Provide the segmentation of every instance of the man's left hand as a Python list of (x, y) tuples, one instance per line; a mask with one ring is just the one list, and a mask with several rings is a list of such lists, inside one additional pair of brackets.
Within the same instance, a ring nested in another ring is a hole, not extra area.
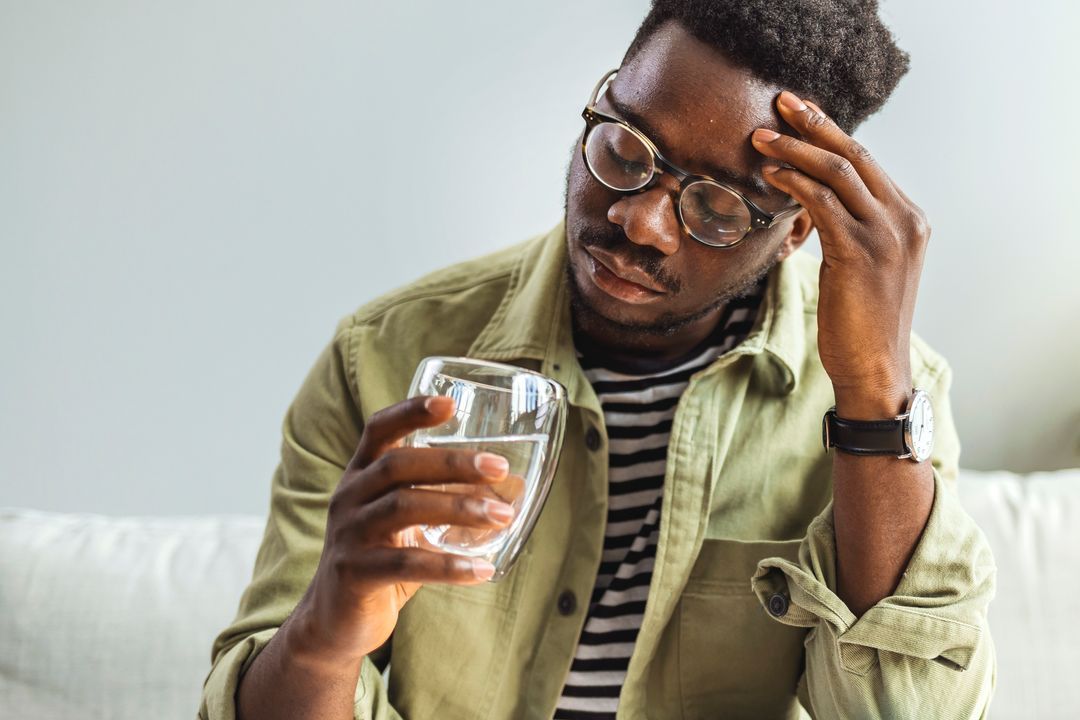
[(801, 139), (760, 128), (752, 135), (755, 148), (779, 163), (765, 165), (765, 179), (773, 186), (792, 196), (809, 214), (819, 233), (822, 255), (819, 285), (818, 329), (819, 355), (834, 385), (838, 416), (855, 419), (881, 419), (901, 412), (912, 387), (909, 350), (911, 325), (920, 275), (930, 231), (926, 216), (883, 171), (870, 154), (814, 105), (808, 104), (785, 90), (776, 102), (783, 119), (801, 135)]

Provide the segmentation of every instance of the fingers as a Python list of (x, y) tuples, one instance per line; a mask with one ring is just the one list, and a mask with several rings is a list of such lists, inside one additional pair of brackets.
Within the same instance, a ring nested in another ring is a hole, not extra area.
[(513, 520), (514, 508), (507, 503), (470, 494), (429, 490), (417, 488), (399, 488), (356, 510), (354, 517), (348, 525), (357, 539), (368, 545), (390, 540), (400, 531), (413, 526), (424, 524), (433, 526), (446, 525), (475, 528), (500, 529), (507, 527)]
[(444, 485), (439, 485), (438, 489), (450, 492), (470, 495), (480, 498), (487, 498), (509, 504), (520, 503), (523, 499), (525, 488), (525, 482), (523, 477), (519, 475), (507, 475), (503, 480), (484, 484), (449, 483)]
[[(863, 157), (867, 163), (871, 164), (878, 170), (878, 174), (887, 181), (886, 185), (906, 202), (911, 202), (910, 199), (890, 176), (881, 168), (877, 164), (867, 149), (855, 140), (848, 137), (850, 153), (857, 157)], [(817, 105), (810, 101), (803, 100), (808, 106), (823, 117), (827, 117), (825, 114)], [(881, 198), (882, 192), (873, 193)]]
[(767, 167), (764, 177), (766, 181), (783, 192), (788, 194), (809, 213), (814, 224), (820, 231), (823, 247), (828, 243), (827, 237), (841, 237), (855, 220), (847, 211), (840, 199), (832, 189), (795, 169)]
[(525, 491), (525, 480), (523, 476), (510, 474), (504, 480), (489, 487), (484, 487), (484, 495), (492, 496), (506, 503), (512, 503), (522, 499)]
[(454, 402), (452, 398), (443, 396), (417, 396), (378, 411), (369, 418), (356, 452), (349, 464), (349, 468), (364, 468), (410, 433), (420, 428), (437, 426), (449, 419), (454, 412)]
[[(876, 202), (851, 162), (840, 156), (795, 138), (766, 129), (757, 129), (751, 137), (758, 152), (793, 166), (832, 189), (839, 198), (847, 212), (857, 219), (870, 217), (874, 211)], [(766, 166), (770, 169), (777, 166)]]
[(414, 485), (437, 485), (459, 483), (494, 483), (502, 481), (507, 475), (509, 464), (505, 458), (491, 453), (441, 448), (406, 448), (400, 447), (387, 450), (365, 469), (352, 476), (346, 475), (348, 486), (341, 489), (345, 499), (358, 504), (368, 502), (398, 487), (406, 487)]
[(494, 573), (494, 567), (487, 561), (480, 558), (471, 558), (417, 548), (372, 548), (349, 564), (348, 569), (367, 583), (382, 585), (396, 582), (474, 584), (488, 580)]
[(778, 96), (777, 105), (783, 119), (804, 137), (809, 143), (848, 161), (871, 194), (880, 199), (892, 190), (893, 184), (887, 175), (880, 167), (866, 148), (852, 138), (814, 104), (805, 102), (794, 94), (785, 90)]

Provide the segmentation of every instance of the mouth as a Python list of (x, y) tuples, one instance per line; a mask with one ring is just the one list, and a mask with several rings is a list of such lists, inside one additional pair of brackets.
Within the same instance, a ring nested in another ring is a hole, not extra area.
[(590, 279), (599, 289), (616, 299), (635, 304), (648, 303), (666, 295), (667, 291), (662, 288), (645, 273), (636, 267), (627, 264), (608, 252), (594, 248), (585, 248)]

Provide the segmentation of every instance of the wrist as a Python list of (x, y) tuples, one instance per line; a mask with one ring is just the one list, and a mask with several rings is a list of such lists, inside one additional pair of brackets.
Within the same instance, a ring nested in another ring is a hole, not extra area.
[(854, 387), (834, 387), (834, 396), (837, 416), (844, 419), (866, 421), (888, 419), (904, 413), (910, 400), (912, 392), (912, 385), (910, 381), (904, 382), (892, 381), (885, 383), (869, 383)]
[(345, 669), (359, 668), (366, 654), (346, 653), (323, 640), (326, 634), (320, 632), (313, 612), (302, 602), (294, 611), (279, 632), (284, 633), (284, 647), (290, 660), (314, 670), (340, 672)]

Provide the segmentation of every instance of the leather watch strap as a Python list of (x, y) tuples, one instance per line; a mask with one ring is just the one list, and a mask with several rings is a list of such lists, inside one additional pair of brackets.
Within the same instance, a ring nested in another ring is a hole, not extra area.
[(871, 421), (857, 421), (840, 418), (835, 414), (835, 408), (831, 408), (825, 415), (823, 431), (826, 448), (834, 447), (841, 451), (859, 455), (882, 455), (903, 456), (908, 453), (904, 438), (904, 421), (899, 419)]

